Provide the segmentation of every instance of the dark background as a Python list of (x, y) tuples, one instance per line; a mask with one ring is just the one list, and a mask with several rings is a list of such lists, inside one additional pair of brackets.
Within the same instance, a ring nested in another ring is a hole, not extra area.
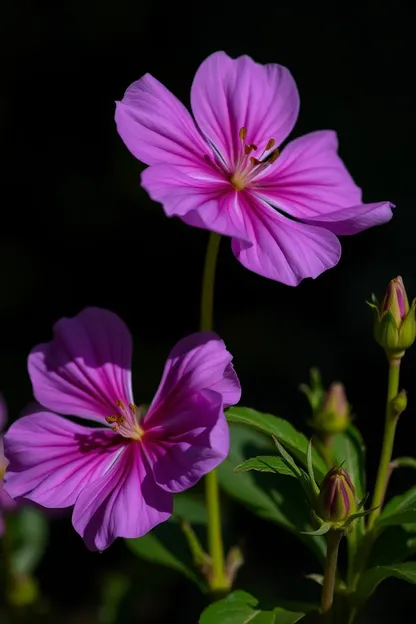
[[(397, 206), (392, 223), (343, 240), (343, 255), (338, 267), (293, 289), (248, 272), (232, 256), (228, 239), (221, 243), (215, 314), (216, 328), (232, 351), (243, 388), (242, 403), (289, 418), (300, 427), (308, 414), (307, 403), (297, 389), (312, 365), (319, 365), (327, 382), (343, 379), (368, 446), (368, 469), (374, 477), (382, 434), (386, 368), (383, 353), (373, 342), (370, 311), (364, 303), (373, 291), (381, 297), (390, 278), (402, 274), (410, 297), (416, 293), (415, 212), (416, 125), (414, 83), (413, 22), (407, 3), (361, 3), (360, 8), (272, 2), (209, 4), (153, 3), (149, 2), (66, 0), (57, 5), (19, 0), (1, 8), (0, 146), (3, 151), (0, 242), (1, 386), (14, 418), (32, 396), (25, 363), (30, 348), (51, 336), (51, 327), (60, 317), (74, 315), (87, 304), (107, 307), (118, 313), (132, 329), (136, 345), (135, 378), (139, 403), (148, 401), (157, 385), (167, 353), (176, 340), (198, 328), (200, 280), (207, 233), (166, 218), (160, 206), (151, 202), (140, 186), (140, 167), (119, 139), (113, 119), (115, 99), (120, 99), (130, 83), (149, 71), (188, 105), (191, 80), (202, 59), (220, 48), (234, 56), (246, 53), (259, 62), (277, 62), (291, 68), (301, 95), (301, 112), (293, 136), (319, 129), (334, 128), (339, 134), (340, 153), (368, 201), (390, 200)], [(43, 591), (54, 611), (51, 621), (95, 622), (104, 572), (119, 568), (130, 573), (135, 591), (130, 607), (131, 621), (155, 624), (170, 621), (195, 624), (202, 605), (198, 592), (179, 577), (133, 558), (120, 541), (102, 555), (89, 554), (66, 518), (53, 522), (50, 546), (39, 572)], [(234, 510), (234, 539), (245, 538), (248, 565), (238, 583), (253, 592), (292, 594), (296, 588), (306, 597), (316, 596), (301, 575), (317, 566), (293, 538), (240, 508)], [(366, 622), (395, 621), (414, 611), (414, 588), (388, 580), (371, 603)], [(413, 394), (416, 348), (405, 357), (401, 384), (409, 391), (409, 407), (399, 427), (397, 454), (414, 455), (416, 429)], [(404, 473), (394, 476), (392, 492), (411, 486), (413, 474)]]

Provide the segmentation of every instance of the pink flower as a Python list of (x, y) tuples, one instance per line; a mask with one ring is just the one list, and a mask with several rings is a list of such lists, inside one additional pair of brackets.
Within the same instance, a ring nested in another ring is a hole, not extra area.
[(3, 444), (3, 439), (2, 432), (7, 422), (7, 407), (3, 397), (0, 393), (0, 537), (4, 531), (4, 525), (3, 512), (7, 512), (13, 509), (16, 504), (10, 496), (4, 491), (3, 484), (3, 477), (5, 473), (8, 461), (4, 455)]
[[(186, 490), (226, 458), (229, 447), (229, 433), (223, 409), (238, 402), (241, 393), (238, 380), (231, 363), (232, 357), (216, 334), (205, 332), (192, 335), (180, 341), (169, 355), (159, 387), (149, 409), (134, 404), (131, 386), (132, 339), (126, 325), (112, 312), (88, 307), (75, 317), (62, 319), (54, 326), (54, 340), (36, 347), (29, 356), (28, 367), (36, 399), (42, 405), (12, 425), (5, 437), (5, 448), (10, 462), (5, 477), (7, 491), (14, 497), (25, 497), (45, 507), (62, 508), (74, 505), (73, 524), (90, 549), (104, 550), (116, 537), (135, 538), (143, 535), (171, 516), (174, 493)], [(102, 426), (90, 427), (64, 418), (52, 412), (94, 421)]]
[(332, 130), (315, 132), (294, 140), (280, 152), (279, 148), (292, 130), (298, 115), (299, 97), (295, 82), (287, 69), (277, 64), (259, 65), (246, 55), (233, 60), (223, 52), (216, 52), (207, 58), (197, 70), (191, 90), (191, 104), (195, 122), (183, 105), (156, 79), (147, 74), (130, 86), (116, 109), (116, 121), (119, 134), (134, 156), (150, 166), (142, 173), (142, 184), (153, 199), (162, 203), (167, 216), (178, 216), (189, 225), (209, 230), (232, 237), (232, 252), (245, 267), (263, 276), (294, 286), (306, 277), (314, 278), (338, 262), (342, 250), (337, 235), (348, 235), (388, 221), (392, 215), (389, 202), (362, 204), (362, 195), (337, 154), (337, 136)]

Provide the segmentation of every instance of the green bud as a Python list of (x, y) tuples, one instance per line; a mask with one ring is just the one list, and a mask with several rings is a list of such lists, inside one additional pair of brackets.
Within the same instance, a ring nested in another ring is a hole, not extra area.
[(333, 467), (327, 474), (322, 482), (317, 502), (317, 512), (319, 516), (324, 522), (337, 523), (343, 524), (351, 515), (356, 514), (357, 508), (357, 501), (354, 487), (347, 472), (343, 468)]
[(348, 403), (343, 384), (339, 382), (333, 382), (329, 388), (324, 397), (323, 403), (320, 409), (316, 411), (313, 417), (312, 425), (317, 430), (329, 434), (334, 434), (343, 432), (349, 427), (350, 421), (350, 407)]
[(416, 335), (416, 325), (415, 314), (416, 300), (413, 301), (410, 307), (402, 278), (399, 276), (390, 281), (386, 294), (380, 306), (379, 307), (376, 300), (373, 296), (373, 303), (368, 304), (374, 309), (374, 333), (376, 341), (384, 348), (388, 356), (395, 357), (402, 357), (404, 353), (414, 342)]
[(350, 424), (350, 406), (348, 403), (343, 384), (339, 382), (333, 382), (327, 391), (324, 390), (319, 373), (316, 369), (311, 369), (311, 377), (310, 386), (302, 384), (299, 389), (307, 396), (312, 409), (312, 417), (308, 423), (313, 429), (319, 433), (327, 435), (331, 435), (346, 431)]
[(407, 407), (407, 394), (405, 390), (401, 390), (391, 402), (390, 407), (391, 405), (391, 412), (394, 417), (398, 417), (404, 412)]

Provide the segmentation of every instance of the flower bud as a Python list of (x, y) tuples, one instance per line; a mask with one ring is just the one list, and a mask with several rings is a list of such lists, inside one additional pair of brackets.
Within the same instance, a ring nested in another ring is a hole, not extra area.
[(314, 413), (313, 421), (313, 425), (316, 430), (329, 434), (334, 434), (342, 432), (346, 430), (350, 423), (350, 407), (348, 403), (343, 384), (339, 382), (333, 382), (325, 395), (321, 408)]
[(390, 281), (386, 294), (380, 306), (378, 306), (376, 300), (370, 306), (375, 310), (374, 327), (374, 334), (377, 342), (384, 348), (388, 355), (397, 357), (401, 357), (404, 353), (414, 342), (416, 335), (416, 329), (415, 312), (416, 300), (413, 301), (410, 307), (402, 278), (399, 276)]
[(333, 467), (327, 474), (322, 482), (317, 503), (318, 508), (317, 510), (318, 514), (325, 522), (342, 523), (346, 521), (348, 517), (357, 512), (357, 501), (354, 487), (347, 472), (343, 468)]

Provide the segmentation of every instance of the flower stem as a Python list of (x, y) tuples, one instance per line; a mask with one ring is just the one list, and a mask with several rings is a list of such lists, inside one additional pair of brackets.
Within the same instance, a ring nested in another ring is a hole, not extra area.
[(324, 577), (321, 600), (321, 612), (324, 617), (324, 621), (328, 624), (331, 620), (331, 616), (337, 567), (339, 545), (342, 537), (342, 532), (329, 530), (326, 537), (327, 550)]
[[(350, 582), (349, 587), (352, 592), (356, 589), (362, 573), (365, 569), (376, 536), (374, 530), (374, 525), (381, 512), (386, 492), (387, 487), (391, 474), (391, 460), (398, 417), (393, 407), (393, 401), (398, 394), (399, 387), (400, 367), (401, 358), (393, 358), (389, 360), (388, 385), (386, 407), (385, 429), (379, 465), (371, 507), (373, 510), (369, 516), (365, 536), (361, 543), (354, 562), (354, 571), (350, 577)], [(355, 616), (357, 612), (355, 608), (351, 613), (349, 622), (353, 622)]]
[(376, 520), (380, 514), (386, 490), (387, 483), (390, 475), (390, 466), (394, 443), (395, 434), (397, 423), (397, 416), (392, 409), (392, 402), (398, 394), (399, 388), (400, 366), (400, 359), (392, 359), (389, 362), (388, 385), (385, 426), (381, 455), (371, 507), (376, 509), (369, 515), (367, 529), (370, 532)]
[[(222, 537), (221, 514), (219, 498), (219, 489), (217, 472), (214, 470), (207, 474), (205, 478), (207, 514), (208, 544), (208, 549), (212, 564), (212, 572), (210, 580), (210, 585), (213, 592), (219, 592), (228, 590), (230, 585), (225, 572), (225, 567)], [(201, 317), (200, 326), (203, 331), (213, 329), (213, 307), (216, 264), (221, 236), (211, 232), (208, 244), (205, 260), (203, 276), (201, 303)]]
[(213, 328), (213, 310), (214, 292), (215, 276), (217, 259), (221, 236), (215, 233), (211, 233), (208, 244), (206, 253), (203, 276), (201, 300), (201, 310), (200, 327), (202, 331), (206, 330), (211, 331)]

